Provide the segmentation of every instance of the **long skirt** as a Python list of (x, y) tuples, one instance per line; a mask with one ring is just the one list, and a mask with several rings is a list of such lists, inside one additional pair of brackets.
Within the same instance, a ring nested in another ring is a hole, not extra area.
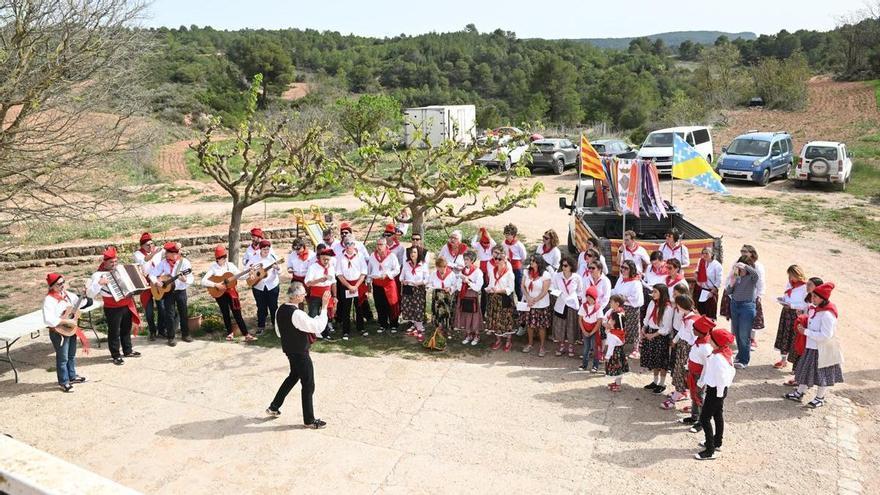
[(823, 368), (818, 368), (818, 351), (815, 349), (806, 349), (804, 355), (800, 357), (795, 372), (795, 380), (801, 385), (805, 385), (809, 387), (815, 386), (832, 386), (837, 383), (842, 383), (844, 381), (840, 365), (834, 365)]
[(787, 357), (787, 361), (792, 364), (793, 370), (797, 368), (797, 365), (801, 356), (793, 346), (792, 347), (789, 352)]
[(565, 341), (573, 345), (579, 334), (579, 324), (577, 310), (566, 306), (564, 313), (564, 317), (559, 317), (554, 310), (553, 319), (553, 336), (556, 341), (561, 344)]
[[(455, 328), (461, 329), (468, 333), (477, 333), (482, 331), (483, 326), (482, 315), (480, 309), (480, 293), (468, 288), (463, 297), (459, 297), (456, 304), (455, 323)], [(465, 312), (464, 309), (472, 310), (472, 312)]]
[(697, 307), (697, 311), (702, 315), (706, 316), (715, 320), (718, 315), (717, 311), (718, 303), (717, 296), (713, 294), (704, 302), (699, 302), (700, 294), (703, 289), (698, 285), (696, 285), (693, 290), (693, 299)]
[(627, 358), (623, 346), (616, 346), (612, 352), (611, 357), (605, 362), (605, 370), (606, 376), (620, 376), (630, 371), (629, 368)]
[(452, 294), (445, 292), (447, 291), (436, 289), (433, 291), (432, 302), (432, 323), (436, 326), (443, 326), (446, 330), (450, 329), (451, 320)]
[(797, 311), (789, 308), (783, 308), (780, 315), (779, 322), (774, 348), (783, 354), (789, 353), (792, 349), (796, 333), (795, 328), (795, 321), (797, 317)]
[(640, 307), (633, 307), (625, 305), (624, 323), (625, 335), (626, 338), (625, 345), (628, 349), (632, 349), (638, 339), (641, 325), (640, 312)]
[(515, 333), (514, 322), (514, 314), (515, 308), (512, 301), (508, 307), (504, 308), (504, 300), (507, 296), (503, 294), (493, 293), (488, 294), (486, 332), (498, 336), (507, 336)]
[(672, 382), (676, 391), (683, 392), (688, 389), (687, 378), (687, 365), (691, 346), (685, 340), (681, 340), (674, 346), (673, 353), (670, 363), (670, 371), (672, 375)]
[(424, 322), (426, 319), (426, 290), (425, 286), (407, 286), (412, 287), (413, 291), (411, 294), (403, 294), (401, 302), (401, 318), (413, 322)]
[(551, 310), (548, 306), (544, 308), (532, 308), (527, 312), (522, 312), (520, 319), (522, 325), (528, 327), (549, 329), (551, 325)]
[(670, 355), (669, 348), (669, 344), (670, 340), (669, 336), (659, 335), (649, 341), (647, 338), (642, 339), (641, 348), (640, 363), (641, 367), (651, 370), (656, 369), (667, 369), (669, 365), (669, 359)]
[(719, 314), (725, 317), (729, 320), (731, 315), (730, 310), (730, 297), (726, 290), (722, 292), (720, 304)]
[(762, 305), (760, 296), (756, 300), (756, 312), (752, 327), (753, 330), (760, 330), (765, 328), (764, 316), (763, 311)]

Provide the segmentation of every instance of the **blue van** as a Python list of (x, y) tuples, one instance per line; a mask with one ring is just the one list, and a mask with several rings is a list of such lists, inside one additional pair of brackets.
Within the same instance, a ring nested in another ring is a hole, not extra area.
[(793, 166), (793, 153), (791, 136), (785, 132), (750, 132), (741, 135), (734, 139), (728, 147), (724, 147), (718, 161), (717, 171), (723, 180), (732, 179), (752, 181), (765, 187), (773, 177), (787, 178)]

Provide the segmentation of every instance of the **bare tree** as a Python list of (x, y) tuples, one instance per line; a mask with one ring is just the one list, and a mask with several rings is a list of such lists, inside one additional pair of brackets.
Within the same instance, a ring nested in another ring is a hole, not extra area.
[(99, 206), (121, 199), (114, 178), (126, 157), (140, 151), (148, 138), (145, 124), (131, 117), (144, 109), (135, 89), (145, 73), (138, 61), (148, 46), (143, 33), (133, 28), (143, 12), (144, 2), (121, 0), (0, 0), (0, 169), (0, 228), (27, 221), (66, 218), (96, 211)]
[(240, 125), (232, 139), (215, 141), (214, 133), (220, 129), (220, 119), (214, 118), (199, 143), (191, 147), (197, 152), (200, 168), (228, 193), (232, 201), (232, 208), (228, 236), (229, 259), (237, 260), (239, 255), (241, 223), (244, 208), (270, 198), (293, 198), (302, 194), (315, 192), (338, 181), (332, 162), (325, 159), (326, 140), (330, 135), (325, 125), (313, 122), (303, 126), (295, 116), (284, 115), (264, 120), (255, 114), (263, 75), (257, 74), (248, 95), (246, 120)]

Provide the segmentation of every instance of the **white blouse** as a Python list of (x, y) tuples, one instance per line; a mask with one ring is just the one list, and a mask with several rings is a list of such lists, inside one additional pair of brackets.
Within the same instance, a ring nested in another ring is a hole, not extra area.
[(836, 330), (837, 318), (831, 311), (815, 311), (809, 319), (807, 327), (805, 331), (807, 349), (818, 349), (818, 345), (831, 339), (834, 335)]
[(406, 262), (401, 268), (400, 277), (401, 282), (407, 285), (424, 286), (427, 282), (429, 277), (427, 267), (424, 262), (418, 263), (414, 268), (410, 262)]
[(650, 290), (654, 288), (652, 287), (657, 284), (666, 284), (666, 273), (659, 274), (654, 271), (653, 266), (650, 266), (647, 270), (642, 273), (642, 281), (644, 286)]
[(625, 298), (625, 305), (632, 307), (641, 307), (644, 303), (644, 295), (640, 280), (633, 280), (628, 282), (624, 281), (623, 277), (619, 277), (611, 294), (618, 294)]
[(464, 269), (458, 274), (461, 284), (461, 290), (465, 290), (466, 287), (476, 292), (480, 292), (484, 284), (484, 274), (477, 266), (473, 265), (470, 274), (466, 273), (468, 269)]
[(659, 322), (654, 322), (651, 317), (655, 306), (655, 301), (651, 300), (648, 305), (645, 317), (643, 323), (646, 328), (650, 329), (650, 333), (657, 331), (661, 335), (668, 335), (672, 332), (673, 319), (675, 311), (673, 307), (667, 306)]
[(509, 295), (513, 293), (515, 288), (515, 276), (511, 265), (509, 262), (505, 261), (506, 268), (500, 278), (496, 279), (495, 268), (493, 265), (494, 261), (488, 265), (488, 279), (487, 290), (494, 290), (503, 289), (505, 294)]
[(708, 357), (712, 354), (713, 350), (709, 343), (702, 344), (697, 344), (692, 346), (689, 352), (689, 356), (688, 357), (689, 361), (705, 366)]
[(459, 280), (453, 271), (450, 270), (448, 275), (444, 278), (441, 279), (436, 269), (430, 271), (430, 275), (427, 283), (432, 289), (447, 290), (454, 292), (458, 290), (460, 286)]
[(679, 244), (671, 249), (665, 241), (661, 246), (659, 250), (663, 256), (664, 260), (675, 258), (680, 260), (682, 272), (684, 268), (690, 265), (690, 256), (687, 248), (683, 244)]
[(806, 301), (807, 292), (807, 285), (805, 283), (796, 288), (792, 289), (791, 282), (786, 282), (785, 291), (791, 290), (790, 296), (784, 293), (781, 297), (781, 302), (789, 304), (792, 310), (805, 311), (809, 305)]
[[(539, 277), (534, 280), (531, 279), (528, 270), (523, 274), (522, 284), (523, 290), (532, 298), (538, 297), (542, 292), (544, 281), (549, 282), (552, 280), (552, 276), (549, 270), (545, 270)], [(531, 307), (537, 309), (549, 307), (550, 300), (549, 291)], [(529, 288), (531, 284), (531, 289)]]
[(573, 272), (567, 280), (562, 272), (557, 272), (552, 275), (551, 284), (551, 289), (559, 291), (554, 310), (562, 314), (565, 306), (577, 310), (581, 303), (581, 296), (585, 291), (582, 278)]
[(535, 251), (536, 254), (540, 254), (548, 264), (548, 267), (555, 271), (559, 270), (559, 266), (561, 261), (561, 252), (558, 247), (552, 248), (549, 252), (545, 253), (543, 251), (543, 244), (539, 244)]
[(583, 293), (581, 299), (585, 301), (586, 295), (586, 291), (590, 286), (595, 286), (597, 291), (597, 301), (599, 305), (603, 309), (608, 306), (612, 292), (612, 285), (609, 278), (604, 274), (600, 276), (598, 281), (594, 280), (591, 275), (583, 278)]
[(316, 260), (316, 256), (314, 251), (308, 250), (308, 254), (306, 260), (300, 259), (298, 253), (292, 250), (288, 255), (286, 264), (288, 273), (304, 278), (309, 268)]
[(723, 397), (727, 388), (731, 386), (735, 375), (735, 369), (721, 353), (710, 354), (707, 359), (701, 375), (697, 383), (699, 387), (707, 386), (714, 387), (718, 398)]
[[(336, 272), (333, 261), (331, 260), (326, 268), (317, 262), (310, 266), (305, 277), (304, 283), (308, 286), (325, 287), (335, 285), (336, 281)], [(325, 276), (328, 278), (322, 282), (314, 282), (317, 280)]]

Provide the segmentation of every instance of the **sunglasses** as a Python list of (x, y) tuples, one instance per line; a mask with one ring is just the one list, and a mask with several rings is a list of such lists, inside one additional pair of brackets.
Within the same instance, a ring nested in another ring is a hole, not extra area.
[(543, 236), (542, 239), (544, 240), (548, 240), (551, 238), (548, 236)]
[(412, 240), (414, 242), (420, 242), (422, 240), (421, 237), (413, 237)]
[(570, 265), (566, 263), (562, 263), (561, 266), (562, 267), (570, 267)]
[(629, 269), (629, 268), (624, 266), (619, 269), (622, 271), (627, 271), (628, 273)]
[(589, 266), (590, 270), (599, 270), (599, 267), (597, 266), (591, 266), (590, 268)]

